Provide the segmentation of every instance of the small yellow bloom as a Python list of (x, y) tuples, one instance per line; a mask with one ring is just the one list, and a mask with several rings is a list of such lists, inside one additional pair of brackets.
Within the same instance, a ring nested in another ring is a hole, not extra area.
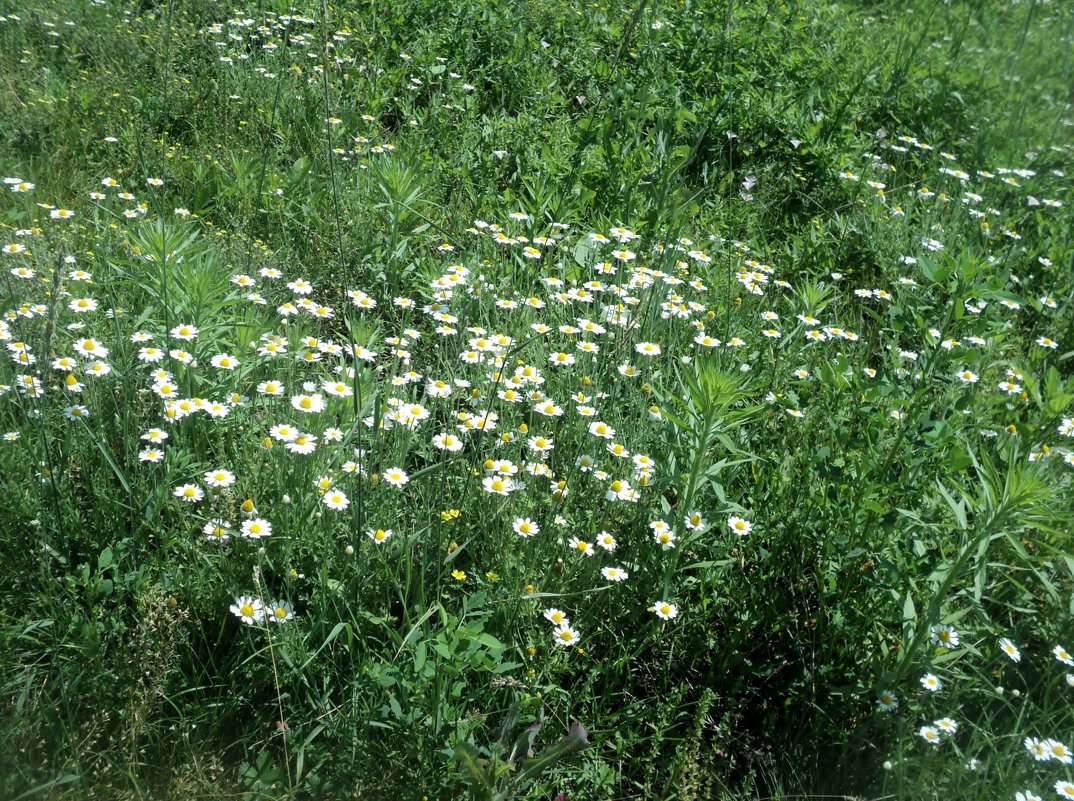
[(452, 577), (458, 581), (462, 581), (466, 579), (466, 572), (459, 570), (455, 570), (451, 573)]
[(250, 514), (254, 513), (256, 507), (252, 499), (248, 498), (243, 501), (241, 507), (241, 511), (246, 514)]

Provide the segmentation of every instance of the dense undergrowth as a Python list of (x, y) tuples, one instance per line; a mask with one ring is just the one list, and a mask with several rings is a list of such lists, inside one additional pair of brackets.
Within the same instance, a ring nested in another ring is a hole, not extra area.
[(10, 798), (763, 798), (839, 796), (973, 799), (1074, 797), (1072, 578), (1074, 255), (1070, 209), (1072, 9), (1059, 2), (639, 2), (634, 7), (535, 0), (520, 5), (406, 0), (393, 4), (30, 2), (0, 13), (1, 331), (0, 519), (3, 724), (0, 794)]

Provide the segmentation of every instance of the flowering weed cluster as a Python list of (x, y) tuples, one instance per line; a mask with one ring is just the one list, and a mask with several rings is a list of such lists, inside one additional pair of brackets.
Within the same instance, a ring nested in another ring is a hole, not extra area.
[[(35, 8), (0, 18), (0, 34), (28, 98), (0, 156), (5, 188), (0, 205), (0, 476), (10, 501), (0, 512), (14, 581), (4, 592), (12, 740), (26, 742), (5, 789), (77, 785), (124, 796), (115, 770), (164, 794), (219, 781), (242, 792), (317, 798), (363, 791), (456, 798), (464, 782), (482, 799), (515, 793), (699, 798), (799, 780), (803, 791), (1073, 798), (1069, 655), (1074, 407), (1071, 240), (1069, 108), (1021, 113), (972, 97), (1007, 128), (977, 123), (907, 76), (932, 67), (969, 93), (920, 43), (982, 62), (1003, 47), (1010, 74), (1039, 76), (1041, 96), (1056, 97), (1066, 86), (954, 9), (939, 21), (865, 17), (852, 31), (840, 10), (808, 2), (771, 34), (770, 3), (730, 5), (722, 34), (700, 8), (638, 9), (629, 23), (595, 5), (589, 30), (568, 30), (577, 8), (551, 0), (521, 26), (478, 4), (448, 23), (419, 0), (400, 18), (325, 8), (240, 9), (227, 20), (207, 1), (148, 12), (97, 0), (66, 21)], [(761, 100), (724, 65), (788, 76), (832, 71), (800, 26), (830, 33), (866, 80), (812, 96)], [(1066, 8), (1022, 11), (995, 4), (990, 11), (1058, 53), (1071, 17)], [(855, 36), (911, 42), (890, 75)], [(473, 743), (493, 741), (513, 769), (490, 779)], [(125, 64), (105, 49), (160, 40), (160, 49)], [(541, 752), (541, 725), (573, 733)], [(63, 99), (71, 126), (42, 125)], [(193, 85), (216, 93), (212, 103), (189, 104)], [(77, 69), (74, 53), (100, 61), (100, 74)], [(807, 777), (779, 754), (809, 754)], [(65, 711), (57, 728), (43, 721), (48, 703)], [(477, 37), (477, 17), (499, 34)]]

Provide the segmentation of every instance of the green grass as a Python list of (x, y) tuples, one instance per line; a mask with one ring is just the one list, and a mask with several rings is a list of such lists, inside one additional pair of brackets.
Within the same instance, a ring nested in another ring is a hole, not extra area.
[[(1074, 736), (1074, 636), (1072, 278), (1070, 51), (1074, 13), (1062, 2), (640, 2), (633, 7), (534, 0), (520, 6), (427, 0), (377, 4), (29, 3), (0, 6), (0, 91), (1, 255), (0, 476), (2, 796), (6, 798), (489, 799), (985, 798), (1056, 797), (1074, 772), (1063, 752)], [(1025, 739), (1053, 740), (1035, 760)]]

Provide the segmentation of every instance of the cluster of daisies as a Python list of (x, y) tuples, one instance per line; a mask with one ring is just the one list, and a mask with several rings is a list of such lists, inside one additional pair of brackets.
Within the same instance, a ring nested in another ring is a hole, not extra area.
[[(568, 647), (577, 646), (581, 638), (579, 631), (572, 625), (566, 613), (556, 608), (546, 608), (543, 613), (543, 618), (553, 626), (552, 639), (558, 645)], [(678, 608), (675, 604), (665, 601), (658, 601), (649, 606), (649, 611), (656, 615), (660, 620), (670, 621), (678, 616)], [(605, 578), (611, 581), (622, 580), (615, 575), (622, 574), (622, 578), (626, 577), (625, 572), (615, 568), (606, 568), (604, 572)]]
[[(997, 355), (997, 375), (981, 367), (992, 333), (1029, 307), (1043, 316), (1060, 308), (1047, 287), (1030, 301), (966, 299), (961, 330), (928, 328), (912, 343), (894, 339), (871, 347), (856, 331), (795, 296), (794, 287), (746, 243), (717, 237), (648, 242), (624, 225), (575, 237), (564, 223), (541, 224), (522, 210), (497, 223), (476, 219), (467, 229), (471, 248), (444, 242), (431, 250), (445, 268), (412, 296), (382, 297), (372, 288), (347, 287), (341, 297), (319, 297), (315, 281), (269, 266), (229, 276), (236, 300), (245, 301), (262, 328), (246, 353), (220, 347), (220, 321), (146, 322), (129, 336), (135, 355), (116, 365), (115, 324), (117, 313), (92, 296), (93, 277), (68, 256), (58, 282), (65, 311), (76, 318), (62, 330), (67, 351), (43, 356), (59, 382), (43, 376), (25, 330), (48, 317), (49, 303), (17, 299), (0, 324), (0, 336), (16, 368), (9, 389), (37, 403), (51, 391), (73, 400), (62, 405), (66, 420), (91, 424), (96, 409), (78, 399), (91, 383), (118, 372), (140, 378), (157, 414), (143, 434), (139, 460), (149, 465), (167, 463), (170, 429), (191, 417), (217, 421), (239, 412), (265, 452), (276, 448), (316, 466), (312, 490), (329, 513), (350, 514), (352, 482), (364, 480), (403, 494), (411, 480), (406, 463), (372, 464), (361, 442), (399, 428), (411, 435), (412, 448), (444, 458), (473, 457), (483, 493), (524, 507), (510, 525), (523, 540), (542, 536), (542, 501), (647, 509), (647, 492), (657, 477), (658, 459), (645, 451), (666, 416), (657, 404), (646, 406), (641, 427), (617, 405), (675, 366), (726, 354), (744, 374), (754, 369), (746, 358), (775, 361), (792, 341), (804, 355), (820, 350), (829, 359), (851, 348), (886, 361), (848, 369), (848, 378), (899, 384), (924, 379), (918, 356), (929, 351), (949, 354), (958, 367), (941, 379), (966, 387), (989, 386), (1008, 404), (1027, 400), (1028, 371)], [(343, 54), (354, 36), (344, 30), (333, 36), (334, 65), (284, 66), (281, 52), (301, 53), (317, 42), (307, 17), (269, 14), (263, 21), (236, 17), (205, 30), (226, 65), (261, 60), (253, 72), (267, 79), (286, 72), (313, 81), (329, 67), (347, 69), (355, 60)], [(962, 170), (953, 154), (940, 150), (937, 177), (950, 192), (915, 186), (906, 204), (953, 205), (1012, 243), (1022, 239), (985, 200), (984, 182), (996, 181), (1009, 192), (1038, 177), (1027, 169)], [(175, 502), (193, 511), (205, 539), (227, 543), (235, 530), (220, 501), (236, 481), (234, 472), (220, 466), (174, 487)], [(686, 510), (680, 525), (650, 518), (652, 545), (665, 552), (714, 533), (701, 510)], [(103, 176), (88, 200), (117, 219), (143, 218), (151, 210), (114, 176)], [(814, 379), (808, 368), (792, 365), (773, 377), (765, 400), (775, 413), (805, 419), (796, 389)], [(842, 273), (831, 273), (831, 283), (870, 311), (919, 291), (919, 281), (904, 275), (891, 287), (847, 287)], [(28, 290), (41, 285), (32, 241), (42, 229), (21, 229), (2, 252), (13, 261), (7, 273)], [(708, 282), (715, 259), (732, 263), (742, 311), (722, 326)], [(338, 341), (325, 334), (341, 316), (401, 321), (393, 334), (378, 341)], [(334, 150), (343, 159), (368, 154), (390, 158), (395, 146), (373, 142), (379, 128), (373, 114), (361, 114), (352, 146)], [(617, 552), (616, 536), (602, 530), (563, 538), (568, 551), (584, 558)], [(913, 219), (915, 209), (890, 203), (885, 183), (870, 176), (864, 181), (892, 219)], [(249, 506), (236, 533), (240, 539), (267, 539), (273, 528)], [(358, 405), (357, 388), (367, 374), (388, 386), (371, 413)], [(529, 285), (508, 281), (497, 263), (536, 266)], [(909, 135), (888, 144), (892, 156), (934, 149)], [(559, 611), (554, 642), (573, 646), (581, 635)], [(629, 584), (631, 562), (601, 566), (603, 581)], [(613, 384), (592, 388), (578, 373), (606, 364)], [(390, 544), (394, 531), (359, 522), (373, 548)], [(921, 257), (943, 252), (948, 245), (930, 235), (913, 237)], [(588, 272), (571, 279), (561, 265), (579, 253), (589, 254)], [(675, 620), (680, 608), (669, 599), (645, 606), (662, 621)], [(1056, 453), (1074, 467), (1074, 452), (1042, 443), (1029, 456), (1035, 461)], [(726, 531), (743, 538), (754, 530), (749, 518), (727, 516)], [(940, 647), (958, 647), (957, 631), (938, 626), (932, 637)], [(1043, 331), (1033, 341), (1044, 354), (1060, 347), (1054, 331)], [(70, 220), (76, 212), (39, 202), (50, 222)], [(883, 157), (867, 153), (868, 170), (879, 175), (896, 170)], [(4, 181), (19, 196), (35, 191), (34, 183), (15, 176)], [(165, 178), (144, 178), (150, 192), (164, 193)], [(345, 130), (348, 121), (329, 116), (329, 130)], [(1065, 418), (1057, 430), (1074, 437), (1074, 421)], [(479, 326), (466, 310), (476, 304), (484, 310)], [(931, 674), (922, 685), (936, 692), (942, 683)], [(906, 254), (901, 265), (912, 271), (919, 257)], [(424, 82), (415, 76), (407, 88), (421, 92)], [(896, 406), (888, 416), (900, 422), (906, 412)], [(130, 205), (117, 213), (109, 205), (114, 199)], [(1036, 204), (1055, 209), (1062, 201), (1047, 199)], [(862, 178), (848, 169), (842, 177), (855, 183)], [(936, 737), (954, 730), (936, 723)]]
[[(1016, 242), (1022, 238), (1015, 228), (1003, 223), (1004, 211), (986, 204), (985, 183), (996, 182), (1006, 187), (1021, 188), (1021, 181), (1030, 181), (1038, 176), (1034, 169), (998, 167), (993, 170), (981, 168), (971, 173), (954, 165), (958, 160), (957, 155), (940, 149), (937, 154), (941, 162), (934, 169), (938, 180), (945, 183), (956, 182), (951, 186), (937, 191), (924, 184), (910, 187), (905, 192), (909, 202), (919, 201), (939, 205), (957, 204), (978, 226), (981, 233), (987, 237), (995, 230)], [(911, 150), (919, 153), (936, 151), (933, 146), (910, 135), (902, 135), (885, 145), (896, 160)], [(874, 198), (885, 207), (892, 218), (905, 217), (909, 210), (902, 205), (889, 205), (888, 186), (882, 181), (870, 179), (862, 182), (874, 192)], [(867, 152), (864, 157), (871, 172), (881, 175), (902, 169), (901, 165), (888, 163), (882, 155)], [(1028, 205), (1049, 208), (1062, 208), (1063, 201), (1052, 198), (1039, 199), (1028, 194), (1024, 202)], [(946, 248), (942, 241), (927, 236), (919, 238), (922, 248), (931, 252), (939, 252)], [(840, 174), (843, 179), (854, 182), (861, 182), (861, 176), (849, 168)], [(1049, 177), (1061, 180), (1066, 179), (1066, 172), (1054, 167)], [(1055, 147), (1056, 152), (1062, 152), (1062, 148)]]
[[(372, 290), (349, 288), (344, 294), (356, 315), (398, 314), (406, 321), (399, 332), (378, 342), (339, 342), (312, 332), (338, 315), (337, 307), (315, 297), (315, 282), (270, 266), (230, 276), (236, 293), (261, 314), (265, 330), (243, 355), (219, 348), (196, 322), (182, 321), (154, 331), (147, 325), (131, 334), (134, 366), (122, 365), (123, 372), (145, 370), (147, 392), (159, 399), (160, 419), (141, 436), (147, 443), (138, 458), (151, 464), (165, 461), (169, 427), (195, 414), (220, 420), (240, 408), (265, 425), (257, 437), (265, 450), (278, 446), (297, 458), (320, 454), (325, 472), (314, 484), (322, 505), (332, 512), (347, 512), (352, 502), (342, 479), (369, 475), (352, 426), (337, 424), (353, 417), (356, 382), (364, 370), (381, 377), (393, 390), (373, 412), (354, 423), (377, 433), (399, 427), (426, 437), (427, 446), (448, 458), (477, 449), (520, 446), (525, 459), (488, 454), (483, 463), (482, 490), (492, 496), (532, 496), (534, 479), (554, 501), (566, 501), (583, 476), (599, 482), (604, 503), (637, 505), (656, 475), (657, 459), (630, 446), (599, 408), (611, 390), (560, 392), (578, 379), (575, 370), (616, 353), (614, 377), (627, 389), (658, 373), (673, 353), (684, 363), (715, 349), (742, 350), (751, 338), (746, 331), (723, 340), (707, 333), (710, 291), (702, 276), (712, 257), (688, 238), (656, 244), (642, 253), (638, 234), (622, 226), (584, 236), (595, 257), (590, 280), (568, 281), (552, 272), (541, 277), (542, 292), (507, 286), (460, 263), (451, 263), (426, 287), (423, 297), (378, 298)], [(76, 397), (89, 382), (112, 374), (111, 347), (94, 333), (72, 338), (69, 354), (54, 358), (50, 367), (62, 375), (61, 391)], [(534, 222), (520, 211), (502, 225), (476, 220), (470, 232), (493, 248), (530, 247), (529, 260), (557, 253), (570, 228), (552, 224), (546, 234), (524, 234)], [(742, 254), (737, 280), (752, 296), (792, 288), (771, 267), (752, 258), (746, 243), (713, 240), (715, 245)], [(788, 315), (808, 346), (834, 340), (859, 344), (859, 334), (804, 311)], [(14, 363), (28, 370), (38, 361), (30, 346), (15, 339), (12, 326), (41, 315), (28, 303), (9, 312), (0, 332)], [(684, 514), (681, 531), (661, 519), (649, 522), (653, 540), (663, 550), (674, 550), (683, 530), (695, 537), (710, 528), (701, 511)], [(173, 490), (178, 501), (194, 505), (234, 481), (233, 473), (223, 469), (206, 473), (203, 486), (185, 482)], [(98, 300), (84, 293), (65, 304), (78, 319), (67, 330), (81, 334), (103, 311)], [(503, 325), (460, 327), (463, 306), (476, 300), (486, 304)], [(615, 538), (606, 533), (569, 538), (568, 549), (589, 557), (596, 546), (613, 553)], [(782, 339), (781, 314), (770, 309), (758, 313), (761, 341)], [(402, 492), (410, 478), (404, 466), (388, 465), (376, 471), (378, 482)], [(39, 399), (50, 383), (32, 373), (21, 373), (14, 382), (22, 396)], [(913, 377), (917, 351), (893, 347), (895, 378)], [(551, 458), (574, 425), (588, 444), (567, 460)], [(212, 514), (201, 527), (209, 540), (225, 542), (233, 524)], [(243, 522), (238, 533), (249, 540), (269, 536), (272, 524), (257, 517)], [(543, 362), (512, 360), (521, 343), (545, 342)], [(456, 367), (427, 373), (414, 362), (416, 348)], [(184, 397), (181, 392), (196, 372), (215, 397)], [(1007, 396), (1022, 391), (1020, 369), (1008, 368), (1000, 388)], [(927, 334), (946, 352), (964, 347), (961, 341), (932, 328)], [(754, 524), (742, 516), (729, 516), (726, 528), (735, 535), (748, 536)], [(88, 419), (94, 412), (87, 404), (71, 403), (63, 408), (68, 420)], [(883, 288), (854, 291), (860, 300), (890, 302), (894, 295)], [(806, 415), (773, 390), (766, 400), (795, 418)], [(604, 581), (619, 583), (630, 577), (627, 569), (611, 564), (600, 571)], [(538, 535), (540, 523), (524, 516), (513, 527), (522, 538)], [(664, 600), (647, 607), (666, 621), (678, 615), (677, 605)], [(655, 302), (661, 328), (643, 326), (640, 309)], [(92, 274), (71, 268), (61, 286), (92, 282)], [(368, 538), (378, 546), (389, 541), (391, 529), (372, 528)], [(648, 406), (645, 419), (658, 426), (665, 419), (659, 406)], [(23, 264), (10, 271), (15, 278), (34, 278), (34, 268)], [(516, 417), (547, 422), (545, 431), (532, 431)], [(957, 375), (962, 384), (976, 384), (979, 375), (967, 369)], [(809, 381), (811, 373), (802, 367), (792, 371), (792, 382)], [(913, 291), (918, 282), (906, 277), (898, 283), (902, 291)], [(1064, 418), (1058, 432), (1071, 437), (1074, 423)], [(454, 245), (438, 248), (446, 261), (456, 257)], [(987, 340), (971, 333), (965, 342), (981, 347)], [(879, 371), (865, 366), (860, 373), (875, 380)], [(306, 369), (305, 380), (292, 378), (296, 367)], [(663, 342), (652, 339), (657, 329), (665, 332)], [(674, 343), (691, 342), (686, 353)]]
[[(1074, 764), (1074, 753), (1058, 739), (1026, 736), (1023, 744), (1029, 756), (1037, 763)], [(954, 719), (946, 716), (919, 727), (917, 734), (927, 745), (938, 746), (946, 738), (954, 736), (959, 731), (959, 723)], [(930, 641), (934, 647), (949, 650), (957, 649), (961, 642), (960, 634), (953, 626), (940, 624), (933, 627), (930, 632)], [(877, 694), (876, 706), (887, 713), (893, 711), (899, 707), (899, 699), (894, 691), (886, 688)], [(1003, 637), (997, 641), (998, 650), (1013, 663), (1021, 663), (1022, 652), (1010, 639)], [(919, 680), (923, 689), (929, 693), (940, 693), (944, 688), (944, 682), (933, 673), (927, 672)], [(1052, 650), (1053, 657), (1064, 666), (1074, 667), (1074, 656), (1061, 645), (1056, 645)], [(1074, 798), (1074, 788), (1067, 779), (1055, 782), (1055, 789), (1060, 796)], [(1041, 801), (1040, 797), (1030, 790), (1025, 790), (1016, 797), (1021, 801)], [(966, 766), (973, 771), (981, 767), (980, 760), (972, 759)], [(1065, 684), (1074, 688), (1074, 673), (1066, 673)]]
[[(677, 294), (679, 285), (703, 294), (708, 288), (679, 260), (673, 273), (649, 267), (621, 245), (639, 240), (634, 232), (622, 227), (586, 237), (595, 246), (611, 246), (613, 261), (598, 262), (595, 279), (580, 286), (552, 276), (544, 278), (547, 291), (537, 295), (506, 291), (460, 264), (452, 264), (429, 285), (425, 304), (405, 296), (390, 299), (391, 308), (426, 318), (440, 355), (453, 353), (459, 367), (454, 375), (429, 375), (415, 367), (411, 347), (430, 334), (418, 321), (379, 343), (344, 343), (292, 330), (335, 317), (335, 309), (311, 298), (316, 286), (301, 276), (289, 281), (277, 267), (262, 267), (257, 275), (235, 274), (229, 281), (251, 306), (263, 309), (268, 330), (257, 337), (245, 355), (215, 346), (219, 325), (182, 321), (155, 328), (150, 320), (127, 337), (131, 345), (118, 348), (94, 332), (93, 323), (104, 310), (94, 297), (77, 297), (67, 304), (79, 320), (66, 328), (74, 334), (68, 352), (50, 364), (63, 377), (58, 388), (35, 374), (20, 375), (15, 383), (22, 396), (36, 399), (53, 390), (78, 397), (90, 382), (113, 374), (117, 353), (127, 353), (117, 370), (124, 376), (144, 374), (145, 394), (156, 401), (159, 418), (141, 433), (140, 462), (165, 464), (172, 437), (168, 431), (194, 415), (219, 420), (239, 410), (264, 426), (256, 437), (264, 451), (279, 445), (296, 458), (320, 453), (325, 471), (313, 484), (325, 508), (342, 513), (352, 505), (342, 478), (368, 477), (363, 451), (353, 443), (356, 425), (382, 433), (398, 426), (416, 434), (429, 426), (428, 445), (448, 458), (471, 449), (515, 444), (527, 459), (490, 455), (483, 461), (482, 491), (502, 497), (531, 494), (530, 479), (541, 479), (553, 501), (564, 501), (583, 477), (597, 480), (605, 504), (637, 504), (657, 473), (657, 460), (628, 446), (597, 408), (609, 393), (576, 391), (566, 401), (549, 393), (578, 378), (570, 369), (584, 359), (592, 363), (615, 336), (635, 336), (639, 327), (633, 308), (662, 284), (668, 293), (659, 303), (664, 320), (682, 320), (702, 332), (707, 306), (698, 300), (686, 301)], [(221, 512), (219, 500), (237, 480), (233, 471), (220, 466), (172, 488), (177, 502), (193, 510), (208, 509), (198, 529), (212, 543), (269, 538), (273, 526), (247, 503), (239, 526)], [(353, 416), (356, 379), (363, 368), (383, 377), (394, 390), (375, 411), (348, 427), (316, 421), (344, 422)], [(508, 320), (523, 313), (529, 337), (563, 336), (569, 339), (545, 359), (546, 367), (520, 360), (508, 371), (508, 356), (519, 341), (518, 325)], [(508, 325), (499, 331), (469, 325), (463, 337), (458, 329), (459, 306), (475, 297), (489, 297)], [(593, 446), (559, 463), (567, 469), (563, 475), (551, 465), (570, 406), (582, 438)], [(616, 537), (603, 531), (569, 538), (568, 549), (584, 557), (617, 550)], [(385, 301), (360, 288), (345, 292), (357, 315), (375, 315)], [(549, 422), (548, 433), (533, 433), (524, 422), (504, 431), (502, 416), (514, 410)], [(411, 479), (403, 467), (391, 465), (375, 472), (377, 483), (402, 491)], [(681, 252), (695, 264), (705, 264), (709, 256), (684, 239), (653, 248), (656, 253)], [(654, 542), (663, 550), (673, 550), (680, 536), (665, 520), (649, 523)], [(654, 370), (628, 361), (619, 362), (614, 374), (629, 386)], [(17, 365), (30, 368), (38, 361), (27, 343), (11, 341), (7, 347)], [(664, 355), (660, 342), (634, 341), (632, 352), (650, 361)], [(698, 536), (710, 528), (701, 511), (683, 516), (683, 530)], [(530, 517), (518, 517), (512, 528), (522, 538), (537, 537), (542, 526)], [(601, 567), (601, 578), (610, 583), (627, 582), (631, 572), (618, 564)], [(678, 616), (678, 605), (662, 600), (647, 607), (667, 622)], [(552, 247), (568, 228), (556, 225), (548, 237), (510, 237)], [(743, 517), (727, 518), (729, 532), (746, 537), (753, 525)], [(84, 403), (65, 407), (68, 419), (89, 419), (94, 412)], [(12, 324), (25, 325), (17, 310), (0, 327), (0, 338), (13, 341)], [(391, 540), (392, 529), (370, 528), (370, 542), (381, 546)], [(183, 396), (197, 374), (197, 384), (217, 397)], [(70, 269), (64, 282), (93, 282), (91, 273)], [(473, 231), (503, 234), (502, 226), (476, 221)], [(545, 321), (552, 308), (563, 308), (571, 322)], [(649, 406), (646, 419), (655, 426), (664, 422), (659, 407)], [(578, 640), (577, 629), (555, 638), (562, 645)], [(297, 366), (309, 374), (288, 391), (293, 378)], [(695, 347), (716, 348), (720, 342), (695, 339)], [(20, 266), (18, 277), (33, 278), (34, 269)], [(595, 314), (572, 314), (575, 307), (592, 308)], [(528, 216), (513, 214), (511, 224), (525, 223)], [(276, 416), (284, 408), (296, 422)], [(727, 347), (740, 347), (741, 338), (733, 338)]]
[(251, 626), (259, 623), (278, 624), (288, 622), (294, 618), (294, 610), (288, 601), (275, 600), (267, 604), (261, 599), (245, 595), (235, 597), (235, 599), (229, 610), (244, 623)]

